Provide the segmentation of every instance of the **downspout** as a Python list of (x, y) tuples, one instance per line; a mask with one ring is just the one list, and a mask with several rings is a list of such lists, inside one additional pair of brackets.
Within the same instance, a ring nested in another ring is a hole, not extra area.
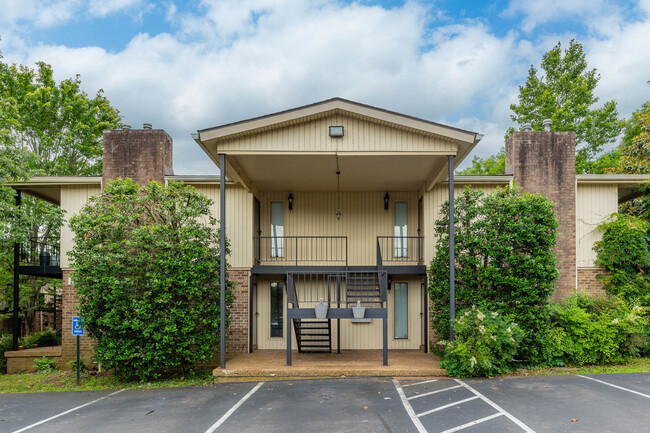
[(454, 341), (455, 336), (454, 333), (455, 306), (455, 267), (454, 226), (454, 155), (448, 155), (449, 181), (449, 280), (450, 302), (450, 341)]

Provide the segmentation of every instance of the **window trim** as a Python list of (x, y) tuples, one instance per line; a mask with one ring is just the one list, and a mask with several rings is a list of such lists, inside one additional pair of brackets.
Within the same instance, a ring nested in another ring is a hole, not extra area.
[[(398, 340), (409, 340), (409, 310), (409, 282), (399, 281), (401, 282), (393, 282), (393, 339)], [(406, 337), (396, 337), (396, 312), (397, 308), (396, 295), (396, 288), (397, 284), (403, 284), (406, 288), (406, 297), (405, 301), (406, 307)]]

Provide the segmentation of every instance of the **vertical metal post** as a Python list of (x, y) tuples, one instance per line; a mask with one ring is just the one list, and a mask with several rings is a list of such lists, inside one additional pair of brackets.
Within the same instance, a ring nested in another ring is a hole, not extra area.
[(383, 325), (383, 365), (386, 366), (388, 365), (388, 320), (387, 315), (382, 319)]
[[(341, 354), (341, 335), (340, 330), (341, 318), (337, 319), (337, 354)], [(341, 308), (341, 279), (340, 275), (336, 277), (337, 285), (337, 308)]]
[[(286, 357), (287, 355), (287, 366), (291, 366), (291, 350), (292, 340), (291, 336), (292, 330), (292, 325), (293, 319), (287, 318), (286, 323), (287, 323), (286, 330), (287, 352)], [(287, 312), (289, 311), (287, 307)]]
[(428, 279), (426, 273), (424, 276), (423, 304), (424, 314), (424, 327), (423, 331), (424, 337), (424, 353), (428, 353), (429, 349), (428, 331), (429, 327), (428, 322), (429, 315), (428, 314)]
[[(12, 346), (12, 350), (18, 350), (18, 340), (20, 335), (19, 308), (20, 297), (19, 288), (19, 263), (20, 245), (16, 242), (14, 245), (14, 278), (13, 301), (12, 334), (13, 332)], [(15, 204), (18, 210), (20, 218), (21, 196), (21, 192), (19, 189), (15, 198)]]
[(249, 277), (249, 322), (248, 326), (249, 336), (249, 344), (248, 353), (253, 353), (253, 331), (254, 333), (253, 320), (253, 280), (254, 278), (252, 274)]
[(225, 369), (226, 364), (225, 327), (226, 317), (225, 319), (226, 279), (226, 207), (225, 181), (226, 175), (226, 154), (220, 154), (220, 242), (220, 368)]
[(449, 279), (450, 301), (450, 341), (454, 341), (455, 336), (453, 324), (455, 317), (455, 256), (454, 233), (455, 224), (454, 217), (454, 155), (448, 155), (449, 177)]
[(76, 374), (77, 385), (80, 385), (80, 337), (78, 334), (76, 337), (76, 347), (77, 351), (76, 356), (76, 365), (77, 369)]

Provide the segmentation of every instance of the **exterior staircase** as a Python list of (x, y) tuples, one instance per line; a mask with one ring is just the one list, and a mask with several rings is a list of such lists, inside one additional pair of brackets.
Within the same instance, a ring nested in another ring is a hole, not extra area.
[(297, 344), (299, 353), (332, 353), (332, 334), (331, 319), (294, 319), (294, 326)]
[(379, 275), (375, 272), (370, 273), (362, 272), (350, 272), (347, 277), (346, 284), (346, 307), (349, 308), (356, 306), (358, 300), (362, 306), (371, 307), (376, 307), (381, 306), (382, 302), (381, 297)]

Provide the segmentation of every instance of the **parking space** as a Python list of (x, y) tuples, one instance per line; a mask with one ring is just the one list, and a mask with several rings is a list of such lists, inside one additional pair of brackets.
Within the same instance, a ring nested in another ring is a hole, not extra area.
[(29, 394), (0, 394), (0, 432), (110, 432), (132, 430), (138, 433), (157, 432), (187, 432), (210, 433), (225, 431), (256, 432), (384, 432), (423, 433), (468, 431), (475, 432), (628, 432), (647, 431), (650, 424), (650, 374), (640, 374), (548, 376), (484, 380), (432, 379), (349, 378), (219, 384), (207, 387)]

